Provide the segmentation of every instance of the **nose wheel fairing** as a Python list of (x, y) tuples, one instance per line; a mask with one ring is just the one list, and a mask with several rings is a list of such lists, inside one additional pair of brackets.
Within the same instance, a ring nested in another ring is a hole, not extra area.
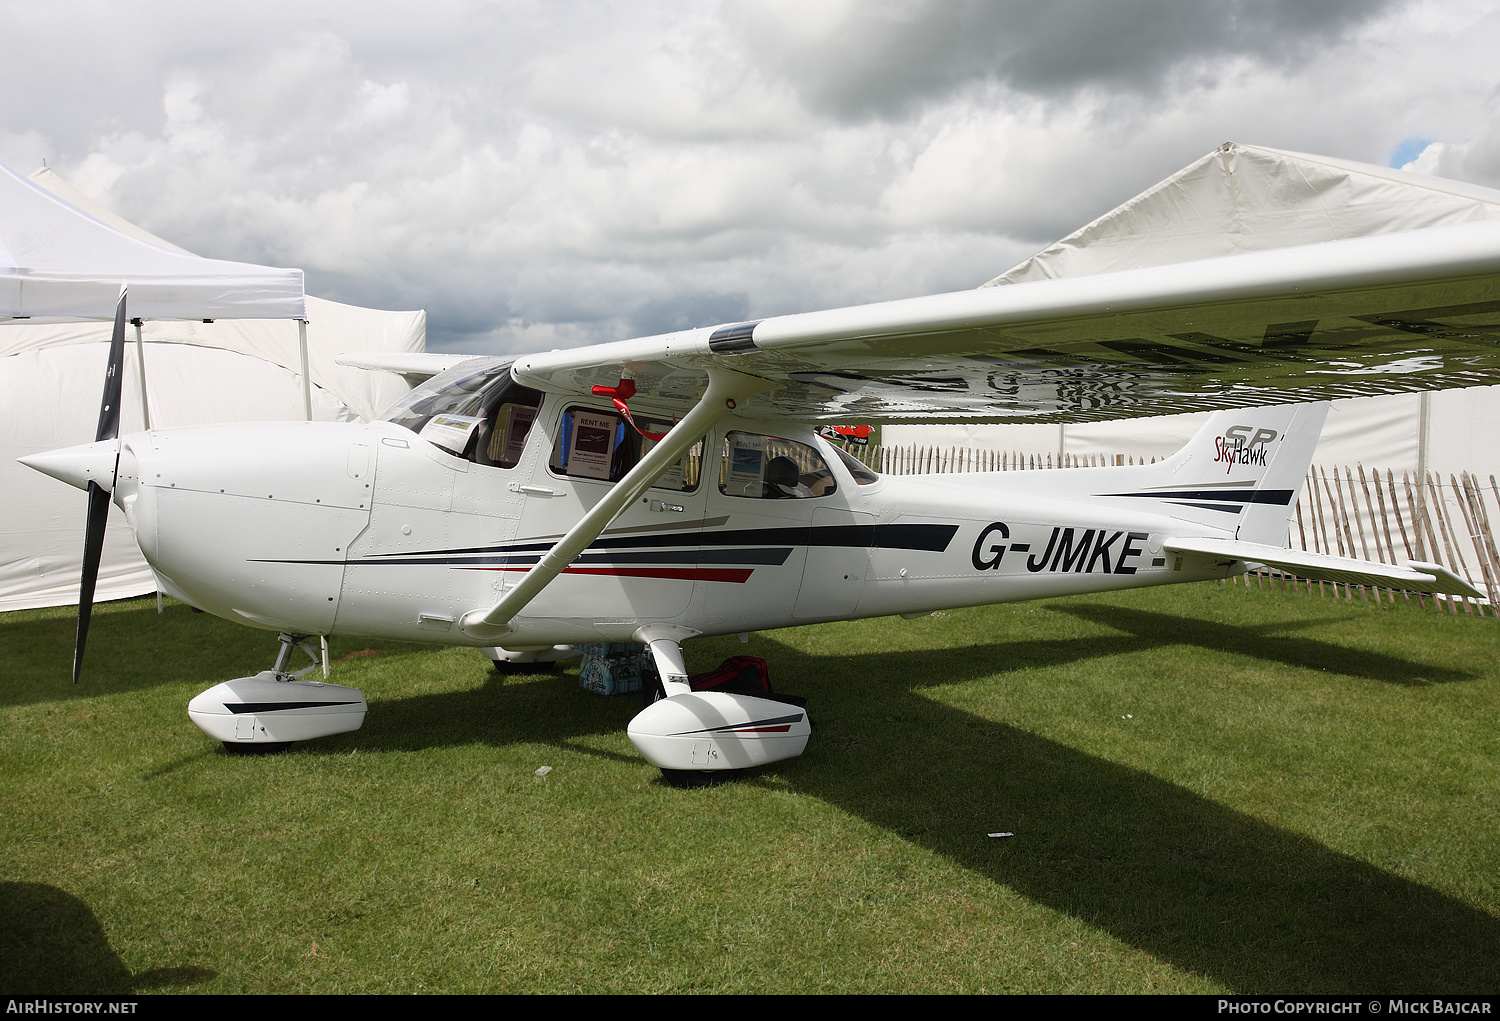
[[(205, 734), (231, 747), (239, 745), (277, 745), (359, 730), (368, 709), (364, 697), (358, 689), (305, 678), (307, 674), (320, 669), (326, 678), (329, 664), (326, 637), (314, 642), (312, 636), (281, 633), (281, 649), (272, 668), (249, 677), (240, 677), (214, 686), (196, 696), (188, 704), (189, 717)], [(313, 664), (293, 673), (286, 670), (292, 649), (302, 649)]]
[(357, 689), (325, 682), (291, 679), (270, 669), (250, 677), (239, 678), (210, 687), (189, 702), (189, 717), (207, 736), (225, 743), (281, 743), (301, 741), (358, 730), (362, 724), (368, 708), (362, 693)]

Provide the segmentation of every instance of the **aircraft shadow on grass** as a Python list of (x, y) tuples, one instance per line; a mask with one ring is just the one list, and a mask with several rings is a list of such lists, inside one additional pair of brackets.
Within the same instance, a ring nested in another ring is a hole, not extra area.
[[(780, 769), (797, 790), (825, 799), (1044, 905), (1078, 918), (1153, 956), (1241, 991), (1493, 990), (1500, 981), (1500, 920), (1453, 898), (1198, 795), (1173, 783), (1000, 722), (980, 718), (915, 694), (922, 687), (965, 682), (977, 664), (1053, 665), (1171, 644), (1186, 644), (1399, 684), (1416, 677), (1452, 682), (1469, 675), (1304, 637), (1267, 636), (1285, 624), (1243, 627), (1097, 604), (1050, 606), (1121, 631), (1126, 635), (1019, 642), (976, 648), (905, 652), (898, 659), (878, 655), (839, 670), (869, 679), (838, 691), (822, 691), (812, 705), (831, 703), (806, 756)], [(828, 660), (783, 647), (769, 657), (784, 677), (814, 679), (830, 675)], [(857, 715), (870, 741), (845, 741), (840, 717)], [(986, 833), (1012, 831), (1016, 837), (996, 842)]]
[[(0, 678), (0, 707), (75, 700), (154, 688), (188, 678), (202, 678), (205, 686), (271, 666), (276, 649), (274, 632), (254, 631), (205, 614), (193, 613), (185, 604), (171, 604), (164, 615), (158, 615), (153, 602), (142, 602), (139, 608), (121, 608), (99, 603), (91, 620), (89, 646), (80, 683), (71, 684), (72, 655), (76, 630), (74, 617), (20, 620), (0, 618), (0, 650), (4, 650), (5, 673)], [(27, 671), (17, 667), (22, 655), (37, 666)]]
[(88, 993), (103, 994), (161, 991), (192, 986), (216, 977), (215, 971), (191, 966), (160, 968), (132, 974), (116, 954), (92, 910), (82, 900), (55, 887), (38, 883), (0, 882), (0, 990), (13, 995)]
[(1478, 679), (1477, 673), (1428, 664), (1320, 640), (1281, 633), (1342, 621), (1344, 617), (1247, 625), (1218, 623), (1195, 618), (1095, 603), (1074, 602), (1049, 604), (1046, 608), (1121, 631), (1130, 637), (1109, 636), (1104, 639), (1122, 653), (1170, 645), (1185, 645), (1304, 668), (1412, 687)]
[[(832, 657), (811, 656), (763, 636), (754, 649), (767, 657), (778, 686), (809, 696), (816, 728), (806, 756), (774, 767), (796, 790), (825, 800), (1043, 905), (1071, 915), (1152, 956), (1240, 991), (1485, 991), (1500, 987), (1500, 920), (1460, 901), (1200, 796), (1178, 785), (1005, 724), (966, 713), (920, 695), (924, 687), (962, 683), (981, 673), (1083, 662), (1168, 645), (1195, 646), (1394, 684), (1453, 682), (1477, 675), (1285, 633), (1307, 624), (1240, 626), (1104, 605), (1068, 603), (1050, 607), (1114, 629), (1118, 634), (994, 643), (976, 647)], [(640, 704), (632, 697), (605, 699), (581, 693), (572, 674), (510, 681), (477, 664), (489, 679), (470, 690), (376, 701), (362, 731), (312, 743), (296, 754), (334, 754), (351, 749), (399, 751), (462, 744), (539, 743), (633, 762), (634, 757), (591, 747), (590, 737), (618, 735)], [(87, 908), (54, 889), (52, 911), (105, 980), (89, 988), (141, 988), (109, 950)], [(10, 927), (19, 901), (47, 899), (26, 884), (8, 884), (1, 908)], [(195, 674), (242, 655), (203, 649), (192, 653)], [(1005, 842), (985, 838), (996, 829), (1018, 834)], [(210, 644), (218, 629), (198, 628)]]
[[(1126, 634), (1000, 643), (967, 648), (831, 657), (808, 655), (764, 637), (757, 645), (782, 687), (809, 696), (816, 728), (807, 755), (774, 768), (797, 791), (823, 799), (1045, 906), (1072, 916), (1161, 960), (1241, 991), (1486, 991), (1500, 986), (1500, 920), (1459, 900), (1202, 797), (1176, 784), (1000, 722), (981, 718), (921, 696), (921, 688), (964, 682), (998, 664), (1032, 667), (1079, 662), (1167, 644), (1195, 645), (1398, 684), (1415, 677), (1453, 682), (1467, 674), (1304, 637), (1267, 635), (1288, 625), (1243, 627), (1107, 606), (1055, 606)], [(401, 750), (462, 743), (546, 743), (614, 758), (629, 758), (587, 747), (587, 736), (618, 732), (638, 707), (633, 697), (604, 699), (581, 693), (571, 675), (506, 684), (498, 675), (476, 690), (376, 703), (363, 731), (317, 745), (331, 754), (345, 747)], [(1001, 842), (986, 837), (997, 829), (1017, 834)]]

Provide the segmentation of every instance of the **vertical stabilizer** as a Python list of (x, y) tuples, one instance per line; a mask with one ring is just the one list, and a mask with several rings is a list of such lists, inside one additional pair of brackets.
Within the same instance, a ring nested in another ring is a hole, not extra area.
[(1229, 410), (1214, 413), (1192, 439), (1172, 457), (1152, 467), (1153, 481), (1129, 496), (1161, 502), (1163, 513), (1221, 531), (1241, 541), (1277, 546), (1287, 545), (1289, 519), (1303, 486), (1329, 407), (1327, 402)]

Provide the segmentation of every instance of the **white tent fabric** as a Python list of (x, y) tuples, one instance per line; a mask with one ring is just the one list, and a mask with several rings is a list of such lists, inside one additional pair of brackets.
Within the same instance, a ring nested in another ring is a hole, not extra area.
[[(51, 323), (0, 321), (0, 611), (76, 602), (86, 501), (76, 490), (16, 463), (21, 455), (93, 440), (111, 325), (104, 320)], [(303, 411), (298, 325), (291, 319), (222, 319), (205, 324), (194, 319), (143, 323), (146, 395), (154, 428), (225, 422), (302, 419)], [(313, 419), (325, 421), (375, 417), (408, 390), (400, 376), (348, 368), (333, 360), (348, 351), (419, 352), (425, 349), (425, 313), (370, 310), (309, 297), (305, 298)], [(154, 591), (155, 581), (131, 539), (129, 525), (117, 509), (111, 509), (96, 599), (120, 598)], [(198, 259), (91, 202), (50, 171), (40, 169), (31, 180), (81, 209), (95, 222), (137, 242), (188, 259)], [(133, 331), (127, 331), (121, 432), (144, 428)], [(137, 314), (137, 283), (130, 281), (129, 313)]]
[[(425, 351), (425, 312), (373, 310), (306, 296), (303, 316), (308, 321), (309, 372), (313, 385), (327, 390), (361, 419), (373, 419), (408, 390), (403, 381), (386, 373), (371, 372), (336, 364), (336, 355), (349, 352), (407, 353)], [(190, 316), (187, 321), (148, 321), (142, 326), (145, 344), (175, 344), (219, 348), (270, 361), (300, 376), (299, 338), (296, 323), (286, 318), (230, 318), (206, 324)], [(77, 343), (108, 343), (109, 332), (92, 323), (73, 321), (43, 327), (38, 324), (0, 330), (0, 358), (28, 350)], [(88, 198), (45, 166), (31, 173), (30, 180), (104, 225), (149, 245), (197, 258), (185, 250), (140, 228)], [(137, 316), (136, 287), (132, 285), (128, 313)], [(148, 352), (148, 372), (153, 359)]]
[[(1418, 394), (1402, 394), (1334, 401), (1314, 455), (1314, 463), (1322, 465), (1362, 465), (1396, 471), (1415, 471), (1421, 463), (1444, 476), (1461, 471), (1500, 477), (1500, 452), (1491, 438), (1500, 433), (1500, 387), (1483, 387)], [(1188, 414), (1099, 423), (1081, 423), (1062, 428), (1052, 425), (982, 425), (883, 426), (882, 441), (885, 445), (951, 446), (1011, 452), (1056, 460), (1059, 455), (1127, 455), (1137, 458), (1166, 457), (1188, 441), (1208, 415)], [(1421, 404), (1428, 401), (1427, 443), (1424, 456)]]
[[(356, 417), (368, 420), (377, 416), (408, 389), (400, 377), (390, 373), (377, 373), (336, 364), (337, 355), (353, 351), (403, 353), (425, 351), (425, 312), (396, 312), (359, 308), (309, 296), (305, 299), (310, 377), (314, 387), (324, 389)], [(147, 320), (142, 326), (142, 339), (147, 349), (148, 400), (153, 408), (153, 425), (161, 425), (154, 413), (156, 348), (178, 345), (199, 349), (215, 348), (274, 363), (300, 379), (299, 329), (295, 320), (230, 319), (211, 322)], [(78, 321), (74, 322), (0, 327), (0, 359), (30, 351), (80, 344), (108, 344), (111, 326), (108, 322)], [(137, 377), (127, 377), (127, 402)]]
[(1044, 279), (1081, 276), (1466, 222), (1500, 215), (1500, 190), (1339, 159), (1228, 143), (983, 285), (987, 287)]
[(154, 245), (114, 229), (24, 177), (0, 166), (0, 318), (112, 318), (122, 284), (129, 286), (128, 314), (155, 319), (278, 318), (301, 319), (305, 314), (302, 271), (207, 259)]
[[(1500, 216), (1500, 190), (1332, 158), (1228, 143), (982, 286), (1092, 274), (1444, 225)], [(1500, 473), (1500, 451), (1488, 439), (1500, 424), (1500, 386), (1335, 401), (1314, 457), (1317, 464), (1362, 464), (1401, 471), (1423, 464), (1444, 472)], [(1020, 425), (886, 426), (881, 435), (887, 445), (964, 446), (1046, 455), (1124, 454), (1146, 458), (1171, 454), (1192, 436), (1204, 415), (1182, 415), (1066, 426)]]

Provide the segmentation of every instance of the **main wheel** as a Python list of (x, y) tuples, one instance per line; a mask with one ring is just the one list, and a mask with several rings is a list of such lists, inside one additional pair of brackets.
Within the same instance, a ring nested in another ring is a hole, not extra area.
[(222, 742), (227, 753), (234, 755), (265, 755), (274, 754), (286, 751), (291, 746), (290, 742), (227, 742)]
[(663, 779), (668, 785), (681, 789), (701, 788), (719, 785), (738, 778), (740, 770), (680, 770), (661, 768)]
[(659, 676), (654, 673), (643, 673), (641, 687), (643, 707), (649, 707), (657, 701), (666, 697), (663, 685)]

